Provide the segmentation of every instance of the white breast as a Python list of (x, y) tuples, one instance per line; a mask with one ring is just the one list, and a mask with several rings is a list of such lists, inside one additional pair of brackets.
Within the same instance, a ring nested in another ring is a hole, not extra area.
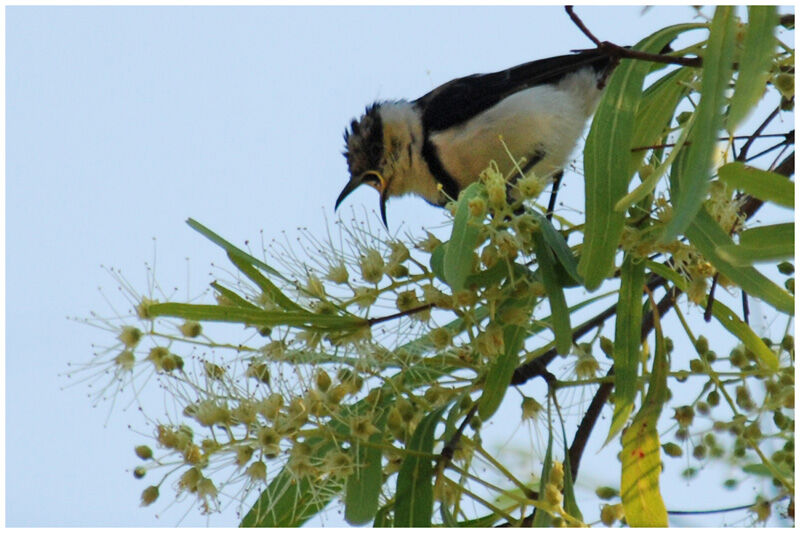
[(543, 151), (546, 157), (533, 168), (540, 175), (545, 175), (563, 167), (566, 162), (596, 105), (602, 92), (596, 88), (597, 76), (592, 69), (588, 68), (565, 77), (558, 85), (538, 86), (515, 93), (484, 112), (458, 127), (431, 135), (431, 139), (437, 147), (439, 156), (445, 168), (463, 187), (476, 180), (479, 174), (492, 160), (496, 161), (504, 173), (511, 171), (512, 163), (500, 140), (501, 136), (514, 158), (531, 158), (539, 151)]

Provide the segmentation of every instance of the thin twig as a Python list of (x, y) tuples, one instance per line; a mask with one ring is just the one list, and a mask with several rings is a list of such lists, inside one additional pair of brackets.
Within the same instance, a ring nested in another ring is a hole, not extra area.
[(558, 192), (563, 176), (563, 170), (559, 170), (555, 175), (551, 191), (551, 194), (546, 214), (547, 221), (552, 221), (553, 214), (555, 207), (556, 200)]
[[(784, 139), (780, 145), (786, 144), (791, 139), (793, 143), (794, 131), (793, 129), (792, 131), (785, 133), (764, 134), (759, 136), (759, 138), (764, 138), (783, 137)], [(634, 152), (655, 149), (668, 148), (676, 146), (676, 143), (662, 143), (654, 145), (644, 146), (631, 148), (631, 151)], [(751, 139), (754, 134), (749, 135), (743, 135), (728, 137), (721, 137), (716, 140), (722, 142), (730, 140), (736, 140)], [(692, 141), (685, 141), (683, 145), (690, 145)]]
[(666, 64), (674, 64), (685, 66), (698, 68), (702, 67), (702, 58), (694, 58), (678, 57), (661, 54), (653, 54), (630, 49), (615, 44), (608, 41), (601, 41), (591, 33), (574, 11), (573, 6), (565, 6), (565, 10), (572, 20), (578, 27), (599, 49), (604, 51), (610, 56), (618, 58), (636, 59)]
[(713, 305), (715, 298), (715, 290), (717, 286), (718, 280), (719, 272), (716, 272), (713, 277), (711, 286), (707, 300), (706, 308), (704, 312), (704, 318), (705, 322), (709, 323), (712, 317)]
[(737, 159), (739, 161), (743, 161), (747, 159), (747, 154), (751, 146), (760, 135), (761, 133), (767, 126), (777, 116), (780, 111), (780, 106), (777, 106), (759, 126), (753, 133), (750, 138), (741, 149)]
[(410, 315), (427, 310), (428, 310), (436, 306), (432, 303), (428, 303), (417, 307), (404, 311), (381, 317), (372, 318), (367, 320), (368, 324), (370, 327), (383, 322)]
[[(753, 503), (732, 507), (717, 509), (690, 511), (683, 510), (681, 511), (666, 511), (671, 515), (690, 515), (713, 514), (731, 512), (752, 509), (754, 505), (756, 505), (760, 502), (755, 502)], [(769, 501), (770, 504), (777, 503), (792, 496), (787, 494), (773, 499), (774, 500)]]
[(439, 459), (437, 460), (436, 471), (440, 472), (444, 470), (452, 459), (454, 454), (454, 452), (467, 425), (469, 423), (476, 413), (478, 408), (478, 403), (476, 402), (467, 414), (457, 430), (441, 451)]

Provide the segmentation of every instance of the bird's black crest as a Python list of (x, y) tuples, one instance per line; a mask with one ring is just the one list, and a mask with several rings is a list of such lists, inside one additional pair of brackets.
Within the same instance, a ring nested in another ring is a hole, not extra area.
[(381, 104), (376, 103), (367, 107), (364, 114), (359, 121), (353, 120), (348, 130), (344, 132), (345, 148), (343, 154), (346, 158), (351, 177), (359, 176), (368, 170), (380, 170), (383, 157), (384, 146), (383, 139), (383, 127), (379, 110)]

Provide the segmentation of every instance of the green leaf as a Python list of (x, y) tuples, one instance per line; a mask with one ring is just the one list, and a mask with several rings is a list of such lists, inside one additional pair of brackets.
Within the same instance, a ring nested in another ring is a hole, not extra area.
[(572, 346), (572, 333), (570, 323), (570, 317), (563, 291), (556, 274), (553, 255), (541, 232), (537, 231), (533, 236), (535, 252), (544, 287), (550, 303), (551, 313), (551, 322), (555, 337), (557, 353), (564, 355), (568, 354)]
[(282, 291), (248, 262), (237, 254), (228, 252), (228, 256), (231, 262), (247, 277), (257, 285), (270, 300), (283, 309), (290, 311), (305, 311), (302, 307), (282, 293)]
[(733, 265), (718, 254), (718, 249), (725, 246), (733, 245), (733, 241), (705, 209), (701, 209), (695, 219), (686, 230), (686, 235), (690, 241), (719, 272), (737, 285), (746, 292), (768, 303), (780, 311), (793, 316), (794, 310), (794, 298), (754, 268), (748, 266), (742, 267)]
[(273, 275), (286, 282), (291, 282), (278, 271), (235, 246), (192, 218), (188, 218), (186, 222), (192, 228), (214, 243), (221, 247), (227, 252), (263, 270), (269, 274)]
[(481, 193), (483, 185), (476, 181), (460, 193), (451, 236), (444, 254), (443, 263), (444, 277), (453, 291), (463, 290), (465, 281), (472, 271), (474, 253), (481, 225), (481, 221), (471, 216), (469, 208), (469, 201)]
[(564, 422), (560, 409), (556, 406), (558, 410), (559, 419), (562, 436), (564, 458), (563, 467), (564, 474), (563, 487), (564, 502), (563, 507), (572, 517), (583, 521), (583, 517), (578, 505), (574, 492), (574, 481), (572, 477), (569, 448)]
[[(663, 135), (664, 129), (668, 127), (678, 102), (689, 92), (688, 82), (694, 77), (694, 69), (682, 68), (666, 76), (657, 82), (646, 91), (636, 121), (636, 130), (634, 134), (634, 146), (651, 146), (661, 138), (655, 135)], [(690, 129), (696, 115), (692, 114), (665, 160), (633, 190), (620, 199), (614, 206), (615, 211), (623, 213), (632, 205), (642, 200), (653, 191), (660, 180), (672, 164), (687, 140)], [(638, 170), (646, 150), (641, 150), (633, 153), (630, 172), (633, 173)], [(670, 114), (666, 116), (667, 109)], [(659, 125), (662, 129), (658, 130)]]
[(566, 241), (563, 235), (553, 227), (552, 223), (545, 217), (538, 213), (533, 212), (533, 216), (538, 222), (541, 234), (547, 244), (551, 249), (560, 263), (572, 279), (576, 282), (581, 284), (584, 282), (578, 272), (578, 261)]
[[(627, 192), (629, 182), (632, 176), (631, 167), (634, 127), (634, 122), (642, 96), (643, 81), (652, 66), (648, 62), (623, 59), (611, 77), (597, 110), (587, 139), (584, 154), (586, 217), (584, 242), (578, 271), (583, 278), (587, 289), (594, 290), (614, 270), (614, 258), (624, 225), (624, 213), (614, 211), (614, 206)], [(685, 24), (665, 28), (642, 40), (633, 48), (647, 52), (658, 52), (678, 34), (698, 26)]]
[[(479, 403), (478, 412), (482, 420), (486, 421), (490, 418), (501, 404), (512, 377), (514, 370), (519, 365), (519, 353), (529, 333), (528, 327), (509, 324), (503, 327), (504, 351), (494, 361), (488, 371)], [(535, 301), (535, 297), (530, 296), (521, 302), (515, 301), (506, 303), (506, 305), (521, 306), (530, 311)]]
[(271, 327), (281, 325), (300, 327), (310, 327), (339, 330), (355, 329), (369, 326), (369, 322), (362, 318), (354, 316), (342, 316), (318, 314), (306, 312), (274, 311), (266, 311), (258, 309), (228, 306), (174, 303), (162, 303), (152, 304), (147, 307), (147, 314), (152, 317), (161, 316), (170, 316), (199, 321), (226, 322), (232, 322), (255, 326), (267, 326)]
[(355, 464), (355, 470), (347, 479), (345, 490), (345, 519), (349, 524), (358, 525), (366, 523), (373, 519), (377, 512), (380, 489), (383, 482), (381, 465), (382, 455), (380, 445), (384, 438), (383, 431), (386, 416), (383, 416), (377, 425), (379, 431), (370, 436), (369, 441), (374, 446), (369, 446), (362, 443), (356, 443)]
[[(539, 491), (539, 497), (543, 499), (552, 468), (553, 429), (552, 426), (552, 420), (550, 414), (550, 404), (548, 404), (548, 442), (543, 462), (542, 469), (540, 476)], [(533, 528), (549, 527), (552, 523), (552, 516), (541, 508), (537, 508), (532, 525)]]
[(393, 502), (390, 502), (379, 509), (376, 514), (375, 519), (372, 525), (373, 528), (384, 528), (393, 527), (393, 519), (391, 513), (390, 515), (393, 506)]
[(438, 245), (431, 254), (430, 263), (431, 270), (438, 279), (445, 283), (446, 283), (444, 267), (444, 256), (445, 258), (448, 243), (445, 242)]
[(253, 309), (259, 309), (257, 306), (244, 298), (237, 293), (229, 289), (214, 281), (210, 285), (232, 305)]
[(409, 442), (407, 449), (410, 453), (404, 459), (398, 474), (395, 496), (394, 527), (430, 527), (433, 510), (433, 476), (434, 472), (433, 459), (434, 432), (441, 416), (447, 406), (443, 406), (426, 415), (418, 424)]
[(640, 410), (629, 427), (622, 433), (622, 465), (620, 493), (625, 512), (626, 521), (630, 527), (667, 527), (668, 523), (666, 508), (659, 487), (659, 479), (661, 471), (660, 447), (657, 424), (663, 405), (667, 398), (667, 385), (666, 380), (669, 368), (663, 335), (657, 315), (655, 319), (656, 350), (647, 394)]
[(662, 243), (670, 242), (685, 231), (699, 211), (708, 191), (716, 139), (722, 126), (725, 97), (724, 93), (730, 81), (735, 40), (735, 23), (734, 8), (730, 6), (717, 6), (711, 24), (709, 37), (703, 58), (702, 80), (699, 103), (696, 112), (697, 116), (689, 136), (690, 145), (685, 147), (688, 151), (683, 170), (675, 181), (671, 192), (673, 214), (662, 235)]
[(727, 118), (727, 130), (732, 136), (735, 132), (737, 127), (761, 99), (770, 75), (771, 60), (777, 43), (773, 33), (778, 21), (776, 6), (748, 6), (748, 22), (739, 61), (739, 71)]
[(251, 280), (278, 305), (284, 309), (303, 312), (303, 308), (284, 295), (278, 287), (254, 268), (255, 267), (288, 283), (292, 283), (278, 271), (235, 246), (195, 220), (190, 218), (186, 221), (188, 225), (225, 250), (232, 263), (246, 276)]
[(766, 262), (794, 258), (794, 223), (786, 223), (766, 226), (762, 226), (749, 229), (740, 233), (740, 245), (727, 245), (720, 247), (718, 251), (721, 257), (736, 266), (744, 266), (759, 262)]
[(772, 477), (772, 473), (767, 467), (762, 464), (752, 463), (754, 464), (749, 464), (742, 467), (743, 472), (750, 474), (766, 477)]
[(754, 463), (743, 466), (742, 471), (749, 474), (771, 478), (775, 478), (794, 479), (794, 468), (791, 466), (784, 463), (776, 463), (770, 462), (767, 464), (758, 464)]
[[(695, 76), (695, 69), (687, 67), (682, 67), (665, 75), (653, 83), (644, 91), (635, 120), (632, 146), (636, 148), (653, 145), (663, 140), (668, 133), (677, 105), (688, 93), (690, 89), (690, 82)], [(637, 150), (632, 154), (630, 173), (636, 172), (648, 150)], [(639, 200), (631, 201), (631, 205)]]
[(463, 286), (472, 290), (479, 288), (483, 288), (491, 285), (498, 284), (509, 275), (512, 270), (506, 261), (501, 260), (489, 269), (484, 270), (468, 275)]
[(794, 208), (795, 189), (794, 182), (779, 174), (751, 167), (739, 162), (732, 162), (719, 168), (719, 178), (726, 183), (745, 192), (750, 195), (763, 201), (773, 202), (782, 206)]
[(608, 435), (605, 442), (607, 444), (622, 430), (634, 408), (641, 354), (642, 294), (645, 281), (645, 262), (627, 253), (621, 269), (621, 282), (615, 327), (614, 352), (614, 412)]
[(331, 477), (311, 480), (308, 476), (298, 479), (287, 471), (283, 470), (273, 479), (241, 522), (240, 527), (300, 527), (309, 519), (320, 512), (328, 503), (330, 499), (329, 495), (338, 493), (342, 489), (343, 482)]
[[(736, 337), (752, 352), (756, 355), (763, 365), (772, 370), (777, 370), (779, 363), (776, 355), (753, 330), (730, 309), (719, 301), (715, 299), (712, 309), (712, 314), (722, 326)], [(651, 271), (669, 280), (684, 292), (687, 290), (687, 282), (680, 274), (665, 266), (648, 260), (647, 265)]]

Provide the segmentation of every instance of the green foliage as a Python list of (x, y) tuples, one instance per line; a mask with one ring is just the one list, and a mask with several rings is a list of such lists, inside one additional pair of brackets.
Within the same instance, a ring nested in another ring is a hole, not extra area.
[[(757, 520), (769, 515), (772, 504), (794, 493), (794, 422), (793, 265), (783, 260), (793, 256), (793, 182), (781, 162), (750, 157), (726, 132), (757, 142), (746, 117), (763, 115), (764, 91), (788, 104), (785, 76), (793, 76), (793, 49), (779, 41), (774, 8), (749, 8), (750, 22), (741, 22), (735, 7), (721, 6), (706, 22), (671, 26), (641, 40), (634, 49), (657, 54), (676, 37), (696, 41), (670, 55), (690, 58), (689, 64), (670, 69), (639, 59), (623, 59), (609, 80), (584, 147), (585, 209), (544, 212), (540, 195), (551, 176), (502, 176), (494, 163), (448, 207), (454, 220), (443, 232), (404, 239), (337, 221), (341, 243), (307, 234), (300, 250), (272, 250), (259, 260), (192, 219), (189, 225), (221, 249), (231, 264), (210, 285), (216, 301), (159, 301), (138, 294), (120, 279), (136, 311), (115, 321), (97, 318), (89, 321), (113, 332), (111, 346), (88, 368), (113, 377), (102, 392), (127, 388), (140, 396), (155, 383), (178, 409), (153, 416), (155, 446), (137, 446), (137, 478), (168, 469), (161, 481), (144, 489), (143, 505), (164, 497), (168, 478), (179, 495), (192, 494), (203, 512), (218, 510), (221, 494), (235, 494), (243, 512), (242, 526), (297, 527), (343, 501), (345, 520), (356, 526), (578, 526), (596, 520), (608, 525), (623, 519), (631, 526), (667, 526), (669, 494), (660, 477), (661, 465), (683, 470), (688, 480), (705, 475), (703, 465), (716, 461), (737, 469), (738, 477), (767, 477), (774, 486), (752, 509)], [(603, 485), (597, 494), (606, 501), (598, 518), (584, 518), (600, 506), (575, 473), (585, 445), (592, 455), (601, 445), (589, 436), (606, 403), (614, 405), (606, 447), (621, 453), (621, 461), (588, 476)], [(546, 434), (546, 443), (526, 442), (519, 463), (508, 451), (489, 451), (485, 437), (523, 425)], [(741, 292), (765, 302), (773, 323), (786, 326), (774, 339), (760, 332), (737, 307)], [(705, 312), (725, 336), (712, 336), (704, 323), (686, 317)], [(771, 210), (770, 223), (757, 225), (752, 217), (757, 209)], [(548, 392), (539, 396), (530, 382), (542, 377)], [(580, 423), (583, 441), (564, 429)], [(523, 396), (521, 417), (508, 422), (520, 400)], [(577, 402), (569, 394), (577, 388), (588, 395)], [(794, 142), (786, 131), (779, 148)]]

